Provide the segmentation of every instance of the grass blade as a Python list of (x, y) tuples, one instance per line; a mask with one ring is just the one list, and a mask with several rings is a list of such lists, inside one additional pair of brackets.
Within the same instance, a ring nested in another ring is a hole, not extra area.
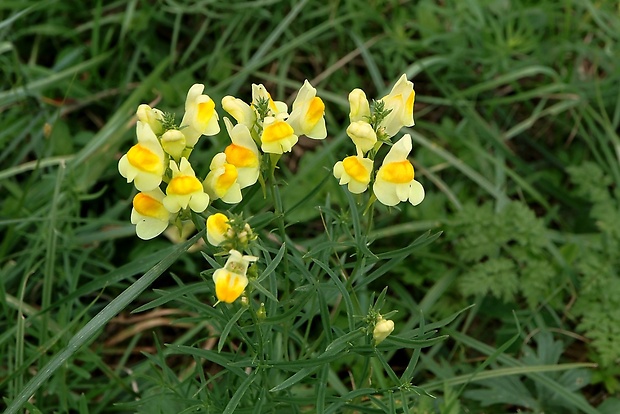
[(182, 244), (130, 286), (111, 302), (73, 336), (63, 351), (57, 354), (33, 377), (19, 394), (10, 404), (4, 414), (16, 414), (33, 393), (40, 388), (55, 371), (71, 358), (80, 348), (93, 339), (99, 330), (111, 319), (119, 313), (156, 280), (171, 264), (203, 235), (201, 232)]

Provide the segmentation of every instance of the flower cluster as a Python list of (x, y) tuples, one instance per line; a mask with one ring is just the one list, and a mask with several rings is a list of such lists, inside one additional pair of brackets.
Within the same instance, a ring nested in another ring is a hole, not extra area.
[[(133, 182), (139, 193), (134, 197), (131, 222), (136, 225), (136, 232), (139, 237), (146, 240), (153, 238), (162, 233), (170, 223), (181, 217), (190, 209), (199, 213), (204, 211), (208, 206), (210, 199), (203, 187), (203, 183), (197, 178), (188, 157), (201, 135), (216, 135), (219, 131), (218, 117), (213, 100), (207, 95), (202, 94), (205, 85), (197, 84), (191, 87), (187, 95), (183, 120), (178, 128), (174, 123), (174, 117), (145, 104), (138, 106), (136, 133), (138, 142), (119, 160), (118, 167), (120, 174), (127, 179), (128, 183)], [(162, 183), (166, 183), (165, 194), (160, 187)]]
[(316, 89), (311, 86), (306, 80), (298, 93), (289, 116), (287, 106), (284, 102), (274, 101), (269, 93), (262, 84), (252, 84), (252, 100), (249, 104), (238, 98), (226, 95), (222, 100), (222, 107), (238, 123), (234, 124), (228, 117), (223, 118), (231, 143), (224, 150), (213, 157), (208, 174), (204, 182), (205, 190), (212, 200), (221, 199), (224, 203), (236, 204), (242, 200), (241, 190), (255, 184), (258, 180), (262, 170), (267, 169), (266, 164), (271, 162), (272, 158), (263, 154), (273, 154), (280, 155), (291, 150), (301, 134), (316, 139), (324, 139), (327, 134), (325, 126), (323, 101), (316, 94)]
[[(191, 212), (203, 214), (214, 200), (235, 205), (243, 200), (242, 190), (259, 182), (263, 185), (271, 177), (282, 154), (291, 151), (301, 135), (314, 139), (326, 139), (325, 105), (314, 87), (306, 80), (298, 91), (290, 112), (286, 103), (274, 100), (263, 85), (252, 84), (252, 100), (248, 103), (233, 96), (225, 96), (221, 102), (222, 107), (236, 123), (226, 116), (223, 120), (230, 144), (213, 156), (205, 179), (198, 178), (188, 158), (202, 135), (213, 136), (220, 132), (219, 118), (214, 100), (204, 93), (204, 84), (195, 84), (188, 90), (182, 121), (177, 126), (174, 116), (144, 104), (137, 108), (136, 143), (118, 162), (119, 173), (139, 191), (133, 200), (131, 220), (140, 239), (151, 239), (163, 233), (172, 222), (179, 228), (188, 223)], [(353, 193), (360, 194), (372, 185), (373, 197), (385, 205), (393, 206), (405, 200), (416, 206), (424, 199), (424, 188), (414, 178), (414, 168), (408, 158), (412, 148), (411, 135), (405, 135), (393, 144), (392, 139), (403, 126), (413, 126), (413, 108), (415, 95), (412, 83), (403, 74), (389, 94), (370, 105), (362, 89), (355, 89), (349, 94), (350, 122), (346, 132), (356, 146), (356, 155), (349, 156), (336, 163), (333, 169), (334, 176)], [(213, 274), (218, 302), (232, 302), (242, 295), (248, 283), (247, 270), (258, 258), (240, 253), (251, 252), (251, 243), (258, 237), (241, 217), (215, 213), (206, 218), (207, 241), (228, 256), (226, 264)], [(375, 158), (383, 143), (392, 146), (375, 172)], [(377, 324), (376, 341), (389, 334), (389, 320)]]
[[(174, 123), (174, 116), (143, 104), (138, 107), (136, 133), (138, 142), (120, 159), (118, 166), (119, 172), (129, 183), (133, 182), (139, 193), (134, 197), (131, 222), (136, 225), (136, 232), (139, 237), (146, 240), (153, 238), (165, 231), (169, 224), (188, 217), (189, 210), (199, 213), (205, 211), (210, 202), (220, 199), (225, 203), (236, 204), (242, 200), (241, 190), (254, 184), (258, 181), (262, 166), (267, 162), (272, 162), (270, 157), (264, 157), (263, 153), (280, 154), (291, 150), (301, 134), (316, 139), (324, 139), (327, 135), (324, 117), (325, 105), (309, 82), (305, 81), (293, 103), (290, 116), (285, 102), (274, 101), (263, 85), (252, 85), (252, 102), (248, 104), (237, 98), (230, 96), (223, 97), (222, 106), (237, 122), (236, 126), (225, 116), (224, 123), (231, 142), (224, 150), (213, 157), (209, 172), (203, 181), (198, 178), (188, 159), (194, 147), (202, 135), (211, 136), (220, 132), (215, 102), (204, 92), (204, 84), (195, 84), (190, 88), (185, 103), (185, 112), (179, 126)], [(165, 192), (161, 189), (162, 183), (166, 184)]]
[[(415, 95), (412, 84), (403, 74), (392, 89), (390, 93), (379, 100), (373, 102), (372, 109), (362, 89), (354, 89), (349, 95), (350, 111), (349, 115), (350, 123), (346, 131), (356, 147), (356, 155), (348, 156), (334, 165), (333, 173), (341, 185), (346, 185), (351, 193), (358, 194), (365, 192), (372, 181), (372, 191), (377, 200), (387, 206), (394, 206), (403, 201), (408, 201), (415, 206), (423, 201), (425, 194), (424, 189), (420, 183), (414, 179), (414, 169), (408, 157), (412, 149), (411, 135), (407, 134), (392, 145), (392, 138), (402, 127), (414, 125), (413, 110)], [(374, 173), (374, 161), (379, 149), (384, 143), (392, 146), (378, 170)]]
[(321, 98), (316, 96), (316, 89), (306, 80), (298, 92), (289, 116), (287, 104), (280, 101), (274, 101), (269, 93), (262, 84), (252, 84), (252, 100), (250, 104), (232, 96), (227, 96), (222, 99), (222, 108), (238, 122), (233, 128), (231, 121), (226, 121), (229, 132), (233, 131), (237, 138), (237, 143), (233, 140), (234, 146), (225, 151), (227, 162), (234, 163), (239, 168), (246, 168), (244, 180), (251, 181), (252, 177), (257, 177), (258, 173), (252, 169), (255, 164), (248, 159), (244, 158), (245, 150), (249, 150), (258, 157), (259, 153), (256, 147), (244, 146), (242, 142), (247, 142), (250, 137), (260, 148), (263, 153), (274, 154), (282, 154), (290, 151), (297, 142), (300, 134), (315, 139), (324, 139), (327, 135), (324, 116), (325, 106)]
[(206, 229), (208, 242), (215, 247), (220, 247), (223, 251), (236, 250), (248, 250), (251, 242), (257, 239), (257, 236), (251, 228), (250, 225), (239, 216), (228, 217), (222, 213), (216, 213), (209, 216), (206, 221)]

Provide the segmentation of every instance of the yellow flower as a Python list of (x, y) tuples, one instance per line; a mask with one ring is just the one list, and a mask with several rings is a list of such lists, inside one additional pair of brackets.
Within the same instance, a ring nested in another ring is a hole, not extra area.
[(366, 121), (360, 121), (353, 121), (346, 130), (347, 135), (351, 138), (354, 143), (364, 154), (374, 147), (377, 141), (377, 137), (375, 132), (371, 125)]
[(165, 154), (157, 138), (149, 125), (138, 120), (136, 129), (138, 141), (119, 161), (118, 166), (119, 173), (126, 178), (128, 183), (133, 181), (136, 187), (140, 191), (149, 191), (158, 187), (161, 182), (165, 169)]
[(165, 152), (167, 153), (175, 159), (179, 159), (186, 148), (186, 140), (185, 136), (181, 131), (172, 129), (167, 131), (162, 135), (161, 140), (161, 144)]
[(424, 189), (420, 183), (414, 179), (414, 168), (407, 158), (412, 148), (412, 143), (410, 135), (406, 134), (390, 149), (377, 173), (373, 187), (373, 191), (379, 201), (386, 206), (393, 206), (402, 201), (409, 201), (413, 206), (417, 205), (423, 201), (425, 194)]
[(163, 112), (156, 108), (152, 108), (146, 104), (141, 104), (138, 108), (136, 114), (139, 121), (148, 124), (156, 135), (161, 135), (162, 131)]
[(248, 129), (252, 128), (256, 120), (256, 114), (250, 105), (249, 105), (240, 99), (232, 96), (225, 96), (221, 101), (223, 109), (227, 112), (240, 124), (245, 125)]
[(413, 83), (407, 80), (406, 76), (404, 73), (396, 83), (389, 94), (380, 99), (385, 103), (385, 109), (392, 110), (381, 123), (380, 126), (384, 128), (387, 135), (391, 137), (395, 135), (403, 126), (414, 126), (413, 113), (415, 94), (413, 87)]
[(248, 267), (251, 262), (255, 262), (259, 258), (252, 256), (244, 256), (239, 252), (235, 250), (230, 250), (230, 255), (224, 267), (215, 271), (213, 275), (213, 279), (215, 284), (215, 290), (219, 302), (233, 303), (243, 292), (248, 283), (246, 274)]
[(351, 123), (358, 121), (364, 121), (368, 122), (370, 115), (370, 108), (369, 103), (363, 90), (356, 88), (350, 92), (348, 98), (350, 106), (350, 111), (349, 116)]
[(238, 174), (236, 167), (231, 164), (226, 162), (226, 153), (217, 153), (214, 157), (210, 165), (210, 170), (203, 184), (207, 193), (212, 200), (222, 199), (224, 202), (233, 204), (238, 203), (242, 200), (242, 196), (239, 183), (237, 182)]
[(247, 126), (243, 124), (238, 124), (233, 127), (231, 121), (225, 117), (224, 120), (228, 133), (233, 143), (225, 147), (226, 162), (235, 166), (238, 174), (237, 181), (241, 189), (245, 188), (254, 184), (258, 179), (260, 167), (259, 152), (256, 144), (253, 139)]
[(292, 111), (287, 121), (293, 129), (296, 135), (304, 135), (310, 138), (319, 139), (324, 139), (327, 135), (324, 116), (325, 109), (325, 105), (321, 99), (316, 96), (316, 89), (306, 80), (300, 89), (292, 106)]
[(218, 122), (218, 115), (215, 109), (215, 102), (207, 95), (203, 95), (204, 85), (200, 84), (195, 84), (189, 89), (185, 104), (185, 113), (181, 123), (182, 131), (186, 138), (187, 146), (194, 147), (201, 135), (205, 135), (209, 136), (216, 135), (220, 130)]
[(264, 126), (261, 138), (261, 148), (264, 152), (269, 153), (280, 154), (291, 151), (292, 147), (297, 143), (298, 137), (291, 126), (280, 117), (266, 117), (264, 121)]
[(266, 89), (262, 84), (252, 84), (252, 105), (255, 109), (259, 100), (268, 100), (269, 105), (268, 106), (270, 111), (268, 115), (275, 117), (278, 115), (283, 114), (288, 115), (287, 110), (288, 109), (286, 103), (279, 101), (274, 101), (269, 93)]
[(366, 190), (370, 181), (370, 177), (373, 167), (373, 161), (367, 158), (364, 158), (358, 150), (358, 155), (346, 157), (343, 161), (339, 161), (334, 165), (333, 172), (334, 176), (339, 180), (339, 184), (342, 185), (347, 184), (349, 192), (356, 194), (360, 194)]
[(169, 212), (175, 213), (182, 209), (190, 208), (192, 210), (199, 213), (205, 210), (209, 203), (209, 197), (204, 191), (202, 183), (197, 179), (189, 161), (184, 157), (182, 157), (179, 165), (173, 160), (170, 161), (170, 168), (172, 171), (172, 177), (166, 189), (166, 196), (163, 200), (163, 204)]
[(394, 328), (394, 321), (390, 320), (383, 319), (380, 315), (378, 320), (373, 331), (373, 338), (375, 342), (375, 345), (379, 345), (382, 342), (393, 332)]
[(163, 200), (165, 196), (161, 189), (157, 188), (151, 191), (138, 193), (133, 199), (133, 208), (131, 214), (131, 223), (136, 225), (136, 233), (138, 237), (144, 240), (148, 240), (153, 238), (165, 231), (168, 226), (170, 214), (163, 204)]
[(206, 221), (206, 225), (207, 239), (211, 245), (216, 247), (226, 240), (228, 235), (231, 230), (231, 225), (229, 224), (229, 220), (227, 216), (221, 213), (216, 213), (209, 216)]

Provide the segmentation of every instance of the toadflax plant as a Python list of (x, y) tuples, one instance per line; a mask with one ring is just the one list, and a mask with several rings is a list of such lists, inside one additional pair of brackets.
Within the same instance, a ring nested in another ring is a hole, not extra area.
[[(308, 248), (296, 240), (296, 233), (287, 229), (277, 170), (283, 154), (291, 151), (302, 136), (317, 140), (326, 139), (325, 104), (308, 80), (302, 84), (290, 110), (284, 102), (275, 101), (263, 85), (253, 85), (250, 103), (231, 95), (222, 98), (223, 122), (230, 143), (214, 155), (204, 178), (195, 173), (207, 168), (191, 166), (190, 156), (202, 138), (220, 133), (216, 106), (199, 83), (189, 88), (181, 123), (174, 123), (175, 116), (145, 105), (138, 107), (136, 133), (138, 141), (119, 161), (119, 173), (139, 191), (133, 199), (131, 218), (138, 237), (147, 241), (163, 233), (168, 227), (205, 229), (203, 255), (207, 262), (200, 278), (180, 295), (177, 289), (159, 291), (161, 297), (137, 309), (142, 311), (180, 300), (195, 317), (184, 319), (207, 326), (207, 332), (189, 344), (170, 344), (166, 353), (190, 356), (197, 362), (179, 381), (160, 390), (174, 400), (175, 411), (205, 409), (220, 413), (245, 412), (392, 412), (412, 406), (423, 390), (415, 386), (414, 374), (420, 350), (445, 338), (434, 334), (453, 317), (436, 324), (400, 330), (392, 318), (400, 309), (383, 310), (389, 298), (386, 287), (377, 295), (372, 289), (378, 279), (417, 248), (434, 241), (439, 234), (423, 236), (398, 251), (376, 254), (370, 250), (375, 202), (391, 207), (405, 201), (415, 206), (421, 203), (426, 195), (409, 158), (413, 145), (410, 135), (397, 136), (402, 127), (414, 126), (413, 113), (415, 94), (412, 83), (403, 74), (387, 95), (370, 103), (362, 89), (355, 89), (349, 94), (350, 112), (346, 132), (353, 144), (351, 152), (334, 165), (332, 173), (346, 193), (348, 220), (341, 220), (337, 208), (328, 202), (322, 207), (324, 231)], [(388, 361), (398, 349), (411, 349), (410, 360), (397, 372)], [(262, 196), (264, 208), (255, 212), (252, 200)], [(176, 400), (180, 389), (191, 390), (189, 399)], [(151, 403), (145, 398), (139, 405), (146, 411)], [(311, 195), (316, 189), (298, 189)], [(262, 191), (251, 191), (257, 184)]]

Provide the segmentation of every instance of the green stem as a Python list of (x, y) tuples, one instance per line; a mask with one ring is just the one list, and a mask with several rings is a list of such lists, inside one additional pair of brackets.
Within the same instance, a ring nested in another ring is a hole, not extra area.
[[(281, 242), (285, 244), (286, 238), (283, 205), (278, 186), (275, 177), (275, 169), (276, 165), (282, 154), (270, 154), (269, 160), (270, 162), (269, 168), (271, 185), (272, 195), (274, 207), (278, 228), (280, 234)], [(285, 269), (285, 292), (289, 292), (289, 282), (288, 275), (290, 274), (289, 269), (288, 256), (285, 254), (283, 258)]]

